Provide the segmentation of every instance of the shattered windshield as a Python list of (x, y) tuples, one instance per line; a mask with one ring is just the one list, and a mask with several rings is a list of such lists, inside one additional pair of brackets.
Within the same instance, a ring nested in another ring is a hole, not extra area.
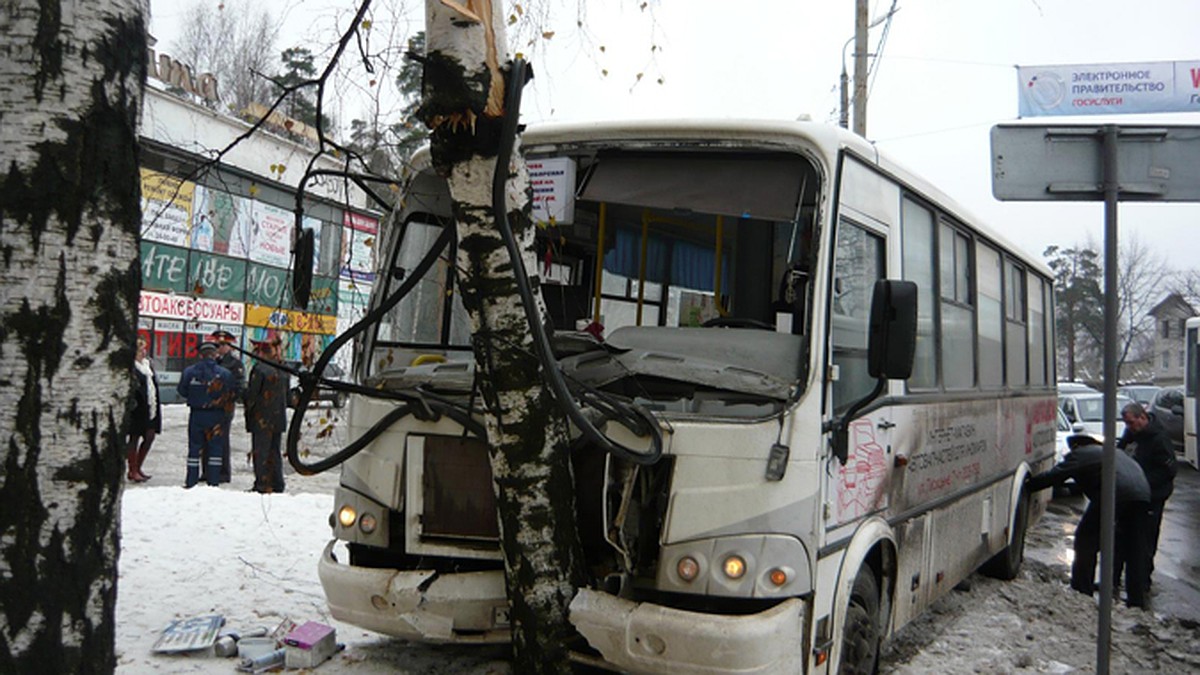
[[(795, 153), (745, 151), (577, 149), (574, 154), (553, 155), (555, 172), (532, 173), (538, 269), (527, 271), (538, 280), (548, 319), (558, 333), (583, 332), (609, 352), (633, 355), (610, 358), (612, 371), (593, 379), (579, 363), (563, 364), (591, 386), (625, 390), (629, 396), (651, 399), (681, 397), (691, 402), (676, 407), (697, 408), (695, 401), (711, 396), (745, 396), (749, 405), (783, 399), (804, 373), (810, 342), (812, 273), (816, 260), (816, 227), (822, 175), (815, 163)], [(447, 359), (469, 360), (469, 355), (451, 354), (469, 348), (469, 326), (454, 287), (449, 246), (413, 291), (390, 312), (378, 329), (375, 349), (405, 352), (402, 358), (386, 361), (390, 367), (409, 365), (422, 348), (438, 348)], [(398, 240), (388, 287), (394, 289), (434, 244), (442, 230), (437, 225), (410, 220)], [(548, 205), (546, 195), (553, 195), (558, 203)], [(668, 367), (671, 357), (682, 365)]]

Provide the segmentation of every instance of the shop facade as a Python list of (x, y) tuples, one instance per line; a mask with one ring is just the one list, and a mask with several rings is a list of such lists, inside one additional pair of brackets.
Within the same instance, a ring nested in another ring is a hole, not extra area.
[[(224, 328), (236, 337), (238, 347), (249, 349), (250, 341), (276, 337), (283, 342), (284, 360), (311, 364), (342, 330), (364, 315), (375, 271), (375, 245), (381, 214), (369, 210), (365, 195), (344, 181), (327, 179), (311, 182), (300, 199), (302, 228), (314, 231), (315, 249), (311, 300), (305, 309), (294, 307), (291, 292), (292, 241), (296, 218), (298, 180), (313, 153), (311, 148), (261, 129), (212, 164), (208, 159), (248, 129), (249, 125), (159, 90), (148, 87), (143, 115), (141, 176), (143, 221), (139, 260), (142, 279), (138, 326), (159, 372), (164, 401), (174, 401), (174, 387), (183, 369), (197, 360), (200, 341), (215, 330)], [(337, 170), (343, 167), (331, 157), (321, 157), (317, 168)], [(351, 368), (349, 348), (334, 357), (345, 370)]]

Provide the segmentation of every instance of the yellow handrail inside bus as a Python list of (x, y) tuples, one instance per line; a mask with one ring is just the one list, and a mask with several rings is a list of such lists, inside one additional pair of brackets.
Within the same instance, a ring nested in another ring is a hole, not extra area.
[(714, 296), (714, 305), (720, 316), (727, 316), (727, 310), (723, 307), (722, 296), (722, 257), (723, 235), (723, 215), (716, 215), (716, 222), (715, 263)]

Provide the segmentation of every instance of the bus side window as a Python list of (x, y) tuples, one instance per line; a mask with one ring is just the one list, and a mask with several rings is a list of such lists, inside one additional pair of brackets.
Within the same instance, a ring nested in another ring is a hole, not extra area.
[(870, 392), (876, 381), (867, 372), (868, 326), (872, 292), (875, 281), (884, 277), (884, 238), (868, 231), (862, 227), (844, 219), (839, 224), (835, 254), (833, 286), (830, 293), (832, 362), (838, 369), (838, 378), (833, 384), (833, 408), (838, 411)]

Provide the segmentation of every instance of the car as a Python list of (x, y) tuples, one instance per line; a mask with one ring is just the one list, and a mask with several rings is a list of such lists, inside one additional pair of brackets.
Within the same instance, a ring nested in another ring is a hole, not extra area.
[[(1059, 406), (1073, 427), (1078, 424), (1082, 425), (1081, 432), (1098, 438), (1103, 436), (1103, 394), (1097, 392), (1062, 393), (1058, 396)], [(1118, 394), (1116, 402), (1116, 408), (1113, 412), (1116, 425), (1115, 434), (1118, 439), (1124, 432), (1124, 424), (1120, 416), (1121, 410), (1128, 404), (1134, 402), (1129, 398)]]
[(1123, 395), (1142, 405), (1144, 407), (1148, 407), (1162, 388), (1154, 385), (1140, 384), (1131, 384), (1119, 387), (1118, 394)]
[(1162, 389), (1157, 393), (1147, 409), (1162, 425), (1176, 448), (1177, 452), (1182, 452), (1184, 445), (1184, 390), (1180, 387), (1168, 387)]
[[(1072, 436), (1086, 433), (1082, 424), (1071, 424), (1061, 408), (1056, 410), (1056, 431), (1055, 464), (1061, 462), (1070, 450), (1068, 439)], [(1071, 478), (1059, 488), (1055, 488), (1053, 496), (1074, 495), (1080, 493), (1073, 478)], [(1098, 434), (1086, 434), (1102, 444), (1104, 438)]]
[[(341, 408), (344, 404), (347, 396), (346, 392), (319, 385), (310, 402), (313, 403), (322, 401), (329, 402), (336, 408)], [(345, 373), (337, 363), (331, 361), (326, 366), (321, 378), (328, 380), (344, 381)], [(290, 391), (288, 406), (294, 408), (299, 399), (300, 389), (300, 378), (293, 373), (290, 377)], [(308, 372), (309, 368), (299, 361), (288, 361), (284, 364), (294, 371)]]
[(1059, 395), (1078, 393), (1098, 393), (1096, 389), (1082, 382), (1068, 381), (1060, 381), (1056, 383), (1056, 388)]

